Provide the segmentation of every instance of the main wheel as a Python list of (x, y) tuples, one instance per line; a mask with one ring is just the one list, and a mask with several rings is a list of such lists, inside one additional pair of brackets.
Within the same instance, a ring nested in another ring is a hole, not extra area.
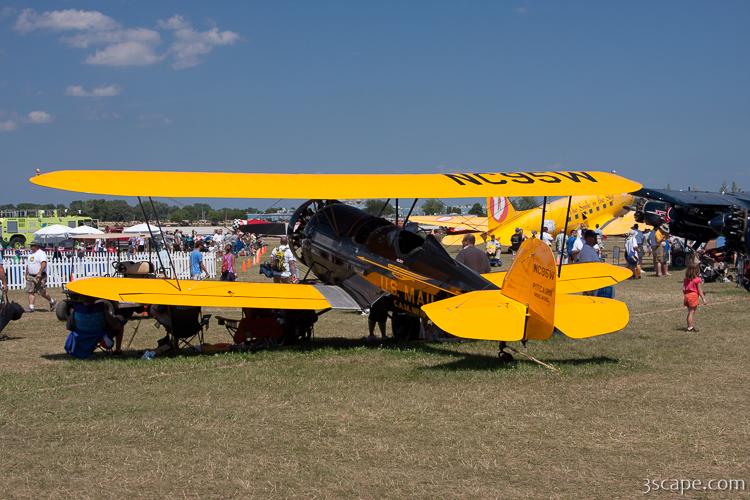
[(507, 352), (502, 351), (498, 353), (498, 356), (499, 360), (502, 364), (511, 363), (515, 361), (514, 357), (509, 353)]

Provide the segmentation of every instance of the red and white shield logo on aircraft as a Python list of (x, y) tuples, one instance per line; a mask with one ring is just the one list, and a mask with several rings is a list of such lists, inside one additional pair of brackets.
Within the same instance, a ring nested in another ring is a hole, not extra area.
[(493, 197), (491, 199), (490, 208), (489, 206), (490, 213), (493, 219), (498, 222), (503, 222), (506, 218), (508, 214), (508, 206), (509, 202), (506, 197)]

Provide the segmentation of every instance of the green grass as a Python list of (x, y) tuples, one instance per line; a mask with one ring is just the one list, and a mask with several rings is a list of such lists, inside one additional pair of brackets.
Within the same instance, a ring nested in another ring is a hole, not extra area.
[[(561, 337), (528, 345), (528, 352), (560, 369), (559, 374), (524, 360), (508, 367), (496, 364), (496, 344), (484, 342), (436, 343), (378, 347), (365, 347), (366, 318), (352, 313), (329, 313), (320, 319), (313, 348), (140, 360), (136, 356), (163, 334), (144, 322), (132, 345), (132, 356), (75, 361), (61, 354), (66, 331), (50, 312), (30, 314), (4, 331), (14, 338), (0, 343), (0, 438), (2, 445), (0, 476), (4, 497), (122, 497), (126, 496), (303, 497), (630, 497), (640, 495), (644, 478), (750, 478), (750, 426), (747, 293), (729, 284), (707, 284), (709, 306), (698, 309), (699, 334), (685, 333), (679, 274), (667, 278), (648, 277), (619, 285), (616, 294), (630, 306), (631, 322), (623, 332), (578, 342)], [(230, 339), (214, 322), (209, 332), (211, 342)], [(133, 327), (126, 327), (126, 344)]]

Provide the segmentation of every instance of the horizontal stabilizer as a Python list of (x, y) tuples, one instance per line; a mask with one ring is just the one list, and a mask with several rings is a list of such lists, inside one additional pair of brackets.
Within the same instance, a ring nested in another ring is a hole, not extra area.
[[(561, 276), (556, 280), (556, 295), (576, 293), (594, 290), (614, 285), (631, 277), (632, 273), (629, 269), (605, 263), (583, 263), (579, 264), (571, 264), (562, 266)], [(485, 279), (502, 288), (506, 273), (502, 272), (482, 274)]]
[(611, 333), (622, 329), (627, 325), (629, 318), (629, 312), (625, 303), (611, 299), (578, 295), (563, 295), (556, 298), (554, 323), (555, 327), (570, 338), (581, 339)]
[(526, 306), (505, 296), (499, 290), (488, 290), (471, 292), (424, 305), (422, 309), (429, 318), (441, 329), (455, 336), (474, 339), (500, 341), (518, 341), (523, 339), (526, 320)]
[(323, 294), (312, 285), (236, 282), (179, 280), (132, 278), (109, 278), (103, 277), (79, 279), (69, 284), (67, 288), (72, 292), (83, 295), (115, 301), (165, 305), (240, 308), (265, 308), (318, 310), (332, 307)]

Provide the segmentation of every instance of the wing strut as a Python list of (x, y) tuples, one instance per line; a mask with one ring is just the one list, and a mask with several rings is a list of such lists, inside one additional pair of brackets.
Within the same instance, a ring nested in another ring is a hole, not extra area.
[(558, 279), (561, 275), (561, 268), (564, 256), (567, 252), (567, 249), (568, 225), (570, 218), (570, 213), (572, 200), (572, 196), (568, 196), (568, 201), (565, 221), (563, 233), (563, 243), (559, 257), (558, 266)]
[[(161, 225), (151, 197), (149, 197), (150, 204), (156, 220), (160, 233), (162, 236), (162, 244), (169, 258), (170, 267), (175, 281), (176, 288), (181, 291), (181, 288), (175, 267), (171, 257)], [(154, 235), (141, 197), (139, 195), (138, 199), (152, 243), (157, 241)], [(157, 258), (159, 263), (160, 271), (164, 273), (166, 269), (162, 261), (161, 255), (157, 248)]]
[(386, 200), (381, 208), (379, 214), (378, 212), (378, 217), (382, 217), (384, 212), (390, 201), (390, 198)]
[(543, 234), (543, 230), (545, 226), (546, 209), (547, 203), (547, 196), (544, 196), (543, 200), (542, 211), (541, 224), (539, 233), (539, 237), (542, 238)]
[(418, 198), (415, 198), (405, 219), (403, 225), (404, 223), (404, 227), (406, 227), (406, 225), (418, 201)]

